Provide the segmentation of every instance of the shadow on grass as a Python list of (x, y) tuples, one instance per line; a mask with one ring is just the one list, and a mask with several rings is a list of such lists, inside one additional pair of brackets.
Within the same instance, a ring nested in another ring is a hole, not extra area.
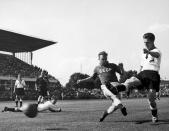
[(63, 130), (69, 130), (66, 128), (48, 128), (44, 130), (49, 131), (60, 130), (60, 131)]
[(128, 122), (129, 122), (137, 124), (151, 123), (153, 124), (150, 125), (158, 125), (165, 124), (169, 124), (169, 119), (161, 120), (160, 120), (156, 123), (152, 123), (153, 122), (149, 119), (150, 120), (134, 120), (126, 121), (128, 120), (120, 121), (112, 121), (115, 122), (125, 122), (123, 123)]
[(160, 120), (156, 123), (152, 123), (151, 125), (158, 125), (169, 124), (169, 119), (165, 119), (167, 120)]
[(152, 121), (150, 120), (143, 120), (135, 121), (135, 124), (142, 124), (151, 122), (151, 125), (158, 125), (165, 124), (169, 124), (169, 119), (165, 119), (167, 120), (160, 120), (157, 122), (156, 123), (152, 123)]

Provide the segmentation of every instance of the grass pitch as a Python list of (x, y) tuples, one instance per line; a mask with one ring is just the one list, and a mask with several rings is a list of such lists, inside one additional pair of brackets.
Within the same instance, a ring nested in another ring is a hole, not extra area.
[[(107, 117), (102, 123), (98, 122), (104, 110), (108, 108), (111, 103), (111, 100), (84, 100), (58, 101), (57, 105), (62, 108), (62, 112), (52, 113), (47, 111), (38, 114), (37, 118), (29, 118), (25, 116), (22, 112), (15, 113), (11, 112), (0, 112), (0, 130), (3, 131), (169, 131), (169, 98), (161, 98), (161, 100), (157, 102), (159, 110), (159, 123), (151, 123), (151, 115), (148, 104), (147, 99), (126, 99), (122, 100), (128, 111), (128, 115), (126, 117), (122, 115), (120, 111), (118, 110), (112, 114)], [(0, 110), (4, 109), (4, 106), (14, 107), (15, 106), (14, 102), (0, 102)]]

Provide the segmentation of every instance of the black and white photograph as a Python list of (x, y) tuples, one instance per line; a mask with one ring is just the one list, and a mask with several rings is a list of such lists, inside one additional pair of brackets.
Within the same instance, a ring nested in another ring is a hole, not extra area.
[(169, 0), (0, 0), (0, 119), (0, 131), (169, 131), (169, 126), (169, 49)]

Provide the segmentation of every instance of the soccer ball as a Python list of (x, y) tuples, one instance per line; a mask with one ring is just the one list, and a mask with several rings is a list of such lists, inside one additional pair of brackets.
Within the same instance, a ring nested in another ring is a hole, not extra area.
[(37, 107), (39, 105), (35, 104), (24, 104), (21, 108), (21, 109), (26, 116), (30, 118), (33, 118), (37, 116), (38, 112)]

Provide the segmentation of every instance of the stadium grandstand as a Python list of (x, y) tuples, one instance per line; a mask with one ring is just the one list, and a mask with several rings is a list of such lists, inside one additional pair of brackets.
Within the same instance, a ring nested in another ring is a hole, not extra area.
[[(33, 55), (33, 51), (35, 51), (48, 46), (55, 44), (56, 42), (41, 39), (12, 32), (0, 29), (0, 51), (5, 52), (9, 53), (8, 54), (4, 53), (0, 53), (0, 98), (9, 96), (9, 91), (10, 93), (10, 97), (12, 97), (14, 84), (17, 77), (18, 73), (21, 73), (23, 77), (26, 82), (28, 88), (34, 88), (35, 81), (36, 79), (40, 74), (43, 69), (37, 66), (32, 64)], [(51, 84), (51, 85), (55, 86), (55, 85), (58, 81), (56, 78), (49, 74), (48, 77)], [(1, 94), (4, 93), (6, 94)]]

